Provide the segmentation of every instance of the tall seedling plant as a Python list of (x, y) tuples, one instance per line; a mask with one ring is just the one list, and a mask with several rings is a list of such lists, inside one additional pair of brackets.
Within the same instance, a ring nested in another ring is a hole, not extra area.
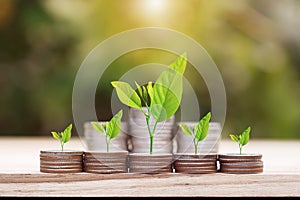
[[(118, 97), (122, 103), (132, 108), (136, 108), (142, 111), (145, 117), (150, 138), (150, 154), (154, 153), (153, 152), (153, 144), (156, 127), (158, 122), (164, 121), (170, 118), (176, 112), (180, 105), (183, 89), (182, 82), (183, 76), (186, 66), (186, 52), (176, 59), (173, 63), (169, 65), (167, 69), (163, 71), (157, 79), (155, 83), (149, 82), (147, 86), (141, 86), (136, 83), (137, 89), (137, 93), (127, 82), (115, 81), (111, 82), (112, 86), (117, 89), (116, 90)], [(150, 123), (151, 117), (153, 117), (155, 122), (153, 128), (151, 128)], [(142, 108), (142, 101), (145, 104), (146, 110), (145, 112)]]

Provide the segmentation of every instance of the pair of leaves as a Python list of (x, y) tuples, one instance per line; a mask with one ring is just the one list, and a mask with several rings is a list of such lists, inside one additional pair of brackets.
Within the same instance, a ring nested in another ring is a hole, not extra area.
[(231, 140), (233, 140), (233, 141), (238, 143), (243, 146), (245, 146), (249, 141), (251, 129), (251, 127), (249, 127), (239, 135), (230, 134), (229, 137), (230, 135)]
[(94, 129), (95, 130), (100, 133), (104, 133), (109, 139), (113, 139), (114, 138), (119, 134), (121, 125), (121, 121), (123, 113), (123, 112), (121, 109), (110, 121), (105, 123), (106, 124), (101, 124), (97, 122), (91, 122), (92, 125)]
[(187, 135), (192, 136), (195, 141), (197, 142), (201, 141), (205, 139), (208, 133), (209, 127), (209, 122), (211, 118), (211, 114), (210, 112), (202, 118), (196, 126), (192, 127), (190, 127), (185, 124), (181, 124), (179, 125), (183, 133)]
[(64, 143), (67, 143), (70, 139), (71, 138), (72, 124), (71, 124), (62, 132), (53, 132), (55, 131), (51, 132), (51, 133), (53, 137), (54, 138)]
[(139, 95), (140, 93), (141, 98), (129, 84), (124, 82), (118, 81), (111, 82), (112, 86), (116, 88), (117, 94), (121, 102), (126, 105), (133, 108), (142, 109), (141, 99), (148, 102), (148, 95), (150, 98), (150, 112), (157, 122), (160, 122), (165, 120), (172, 116), (177, 110), (180, 105), (181, 100), (182, 96), (182, 79), (186, 66), (186, 53), (178, 57), (175, 62), (170, 65), (169, 68), (162, 72), (153, 86), (150, 81), (147, 87), (143, 86), (142, 87), (137, 84)]

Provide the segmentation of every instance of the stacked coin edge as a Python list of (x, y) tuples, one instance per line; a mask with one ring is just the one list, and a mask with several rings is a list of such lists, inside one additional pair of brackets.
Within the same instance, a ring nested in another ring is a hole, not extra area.
[(83, 159), (83, 151), (40, 151), (40, 172), (49, 173), (78, 173), (83, 171), (83, 167), (82, 163)]

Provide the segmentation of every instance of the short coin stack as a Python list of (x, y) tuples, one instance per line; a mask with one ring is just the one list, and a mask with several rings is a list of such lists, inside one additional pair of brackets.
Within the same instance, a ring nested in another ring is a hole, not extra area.
[(125, 152), (85, 152), (84, 155), (84, 171), (90, 173), (100, 173), (104, 174), (117, 173), (127, 173), (128, 171), (128, 161), (127, 163), (128, 152), (123, 151)]
[[(150, 145), (150, 138), (148, 129), (145, 117), (141, 111), (137, 109), (131, 108), (129, 111), (129, 133), (131, 137), (132, 150), (130, 151), (133, 153), (149, 153)], [(153, 153), (173, 153), (173, 132), (175, 117), (173, 116), (167, 120), (163, 122), (157, 123), (155, 131), (153, 146)], [(152, 117), (150, 121), (151, 131), (153, 129), (155, 122)], [(143, 111), (146, 111), (145, 107)]]
[(216, 173), (217, 171), (217, 155), (215, 154), (200, 155), (186, 154), (174, 154), (174, 164), (173, 162), (174, 168), (176, 173), (197, 173), (201, 174), (212, 173)]
[(64, 150), (66, 151), (40, 151), (40, 172), (51, 173), (76, 173), (81, 172), (83, 171), (82, 166), (83, 152), (81, 151), (70, 151)]
[[(209, 130), (207, 135), (205, 139), (199, 142), (198, 149), (198, 153), (203, 154), (209, 154), (211, 153), (216, 154), (218, 151), (220, 141), (221, 137), (221, 127), (219, 123), (215, 122), (210, 122), (209, 125)], [(191, 137), (187, 135), (182, 132), (180, 126), (179, 128), (179, 123), (177, 123), (177, 132), (176, 136), (177, 148), (177, 153), (194, 153), (194, 148), (193, 141), (192, 137)], [(180, 123), (185, 124), (188, 126), (194, 126), (198, 124), (198, 122), (182, 122)]]
[(134, 153), (129, 155), (129, 171), (132, 173), (169, 173), (173, 172), (172, 165), (172, 154), (162, 154), (156, 155), (154, 154), (150, 155)]
[(262, 156), (261, 154), (240, 154), (242, 155), (236, 154), (220, 154), (218, 157), (220, 164), (220, 172), (226, 173), (239, 174), (249, 174), (262, 173), (263, 171), (263, 161), (261, 160)]

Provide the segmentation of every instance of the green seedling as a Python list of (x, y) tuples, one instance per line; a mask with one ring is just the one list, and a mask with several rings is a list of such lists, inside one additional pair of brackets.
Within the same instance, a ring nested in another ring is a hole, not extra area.
[[(111, 82), (112, 85), (116, 90), (119, 100), (124, 104), (132, 108), (136, 108), (142, 111), (145, 117), (150, 138), (150, 155), (153, 151), (153, 143), (156, 127), (158, 122), (164, 121), (170, 118), (177, 110), (179, 108), (182, 96), (182, 92), (183, 88), (182, 83), (183, 76), (186, 66), (186, 53), (178, 57), (175, 62), (169, 65), (167, 69), (162, 72), (154, 84), (150, 81), (147, 86), (141, 86), (136, 83), (137, 89), (137, 93), (127, 82), (115, 81)], [(155, 123), (152, 129), (150, 125), (150, 120), (153, 116)], [(146, 113), (142, 108), (142, 102), (144, 103), (146, 108)]]
[(54, 139), (56, 139), (60, 141), (61, 149), (63, 153), (64, 149), (64, 144), (68, 142), (70, 139), (71, 138), (72, 124), (71, 124), (62, 132), (53, 132), (55, 131), (51, 132), (51, 133)]
[(210, 112), (202, 118), (197, 125), (193, 126), (188, 126), (185, 124), (179, 124), (180, 127), (183, 133), (189, 136), (193, 137), (194, 149), (195, 156), (198, 152), (198, 143), (206, 138), (209, 128), (209, 122), (211, 118), (211, 114)]
[(242, 150), (243, 146), (245, 146), (249, 141), (250, 134), (251, 128), (252, 127), (248, 127), (246, 130), (239, 135), (230, 134), (229, 137), (230, 135), (231, 140), (238, 143), (240, 155), (242, 154)]
[(109, 152), (109, 146), (111, 139), (115, 138), (119, 133), (121, 128), (121, 121), (123, 112), (121, 109), (110, 121), (103, 124), (101, 124), (97, 122), (91, 122), (91, 123), (93, 127), (97, 132), (105, 134), (107, 152)]

